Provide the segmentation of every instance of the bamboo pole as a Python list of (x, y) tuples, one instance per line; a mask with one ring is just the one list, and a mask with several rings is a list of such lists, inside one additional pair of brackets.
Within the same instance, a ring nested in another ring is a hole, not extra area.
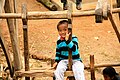
[(119, 42), (120, 44), (120, 31), (118, 31), (117, 25), (115, 23), (113, 19), (113, 17), (110, 13), (109, 16), (110, 14), (109, 18), (114, 30), (117, 36)]
[(0, 0), (0, 12), (1, 14), (4, 7), (5, 0)]
[(113, 18), (112, 11), (113, 7), (113, 3), (112, 0), (110, 0), (111, 4), (110, 2), (110, 6), (111, 10), (110, 13), (108, 13), (110, 21), (115, 32), (117, 36), (119, 42), (120, 44), (120, 32), (117, 26), (117, 24), (116, 24), (114, 19)]
[[(55, 12), (51, 11), (47, 11), (45, 12), (28, 12), (27, 15), (27, 19), (31, 20), (32, 19), (67, 19), (67, 11), (53, 11)], [(72, 12), (72, 17), (77, 17), (90, 16), (94, 16), (95, 14), (95, 10), (90, 10), (92, 11), (86, 11), (76, 12)], [(21, 19), (22, 18), (21, 14), (23, 13), (1, 13), (0, 16), (0, 18), (6, 19), (7, 18), (16, 18)], [(119, 13), (120, 12), (120, 8), (115, 8), (111, 10), (113, 14), (114, 13)]]
[[(71, 33), (69, 36), (69, 39), (71, 42), (72, 38), (72, 4), (70, 1), (68, 4), (68, 16), (67, 14), (68, 18), (68, 32)], [(68, 63), (68, 70), (71, 71), (72, 71), (72, 63), (73, 65), (72, 60), (72, 50), (69, 49)], [(74, 77), (75, 76), (68, 76), (67, 79), (71, 80), (75, 80)]]
[(95, 64), (94, 67), (97, 68), (105, 67), (112, 66), (120, 66), (120, 63), (108, 63), (110, 64), (104, 63), (106, 64)]
[[(120, 8), (120, 0), (116, 0), (117, 4), (117, 8)], [(120, 19), (120, 12), (118, 13), (119, 15), (119, 21)]]
[(0, 31), (0, 43), (4, 52), (7, 63), (10, 71), (10, 76), (13, 77), (14, 72), (12, 62), (12, 58), (11, 60), (10, 53), (9, 52), (6, 44), (2, 34), (1, 32), (1, 28)]
[[(14, 19), (15, 30), (17, 37), (18, 35), (18, 28), (17, 19)], [(14, 8), (14, 13), (17, 13), (17, 1), (15, 0), (13, 0)], [(18, 38), (17, 39), (18, 41)]]
[[(16, 39), (17, 40), (16, 44), (19, 45), (19, 40), (18, 36), (19, 37), (18, 24), (18, 19), (14, 18), (15, 33)], [(14, 9), (14, 13), (15, 13), (19, 12), (17, 10), (17, 1), (19, 0), (13, 0)], [(19, 56), (20, 60), (21, 60), (22, 56), (23, 55), (19, 52), (21, 51), (18, 52), (20, 53)], [(20, 61), (21, 66), (21, 70), (23, 67), (23, 66), (22, 63), (23, 65), (22, 61)], [(18, 49), (19, 50), (20, 50), (20, 47), (18, 46), (17, 45)]]
[[(22, 15), (23, 29), (23, 35), (24, 39), (23, 37), (24, 41), (24, 55), (25, 67), (25, 71), (29, 71), (30, 70), (29, 67), (29, 53), (28, 40), (28, 29), (27, 20), (28, 22), (27, 17), (27, 12), (26, 5), (24, 3), (22, 6)], [(30, 80), (30, 77), (25, 77), (25, 80)]]
[[(71, 17), (72, 9), (72, 3), (69, 3), (68, 10), (68, 32), (71, 33), (69, 37), (70, 42), (72, 39), (72, 15)], [(72, 70), (72, 52), (69, 48), (69, 51), (68, 62), (69, 60), (68, 65), (68, 69), (71, 70)]]
[[(22, 69), (21, 68), (21, 66), (19, 56), (19, 51), (16, 38), (15, 31), (15, 27), (13, 21), (13, 19), (7, 19), (7, 22), (10, 34), (11, 41), (13, 50), (14, 62), (14, 67), (15, 71)], [(5, 0), (5, 4), (4, 8), (6, 13), (11, 13), (12, 12), (12, 8), (10, 4), (10, 0)]]
[[(120, 63), (102, 63), (100, 64), (94, 64), (94, 68), (98, 68), (111, 66), (116, 66), (114, 67), (120, 66)], [(55, 59), (51, 59), (51, 66), (52, 68), (54, 61), (55, 63)], [(89, 65), (85, 65), (84, 69), (90, 69), (90, 66)], [(49, 60), (48, 59), (48, 61), (49, 61)]]

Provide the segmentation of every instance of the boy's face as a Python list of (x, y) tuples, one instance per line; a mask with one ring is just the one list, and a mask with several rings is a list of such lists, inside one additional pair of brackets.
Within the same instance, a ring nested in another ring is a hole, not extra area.
[(68, 35), (68, 25), (69, 24), (65, 23), (60, 25), (59, 26), (58, 32), (61, 37), (65, 38), (66, 36), (67, 33)]
[(104, 74), (104, 76), (103, 74), (104, 80), (112, 80), (108, 75)]

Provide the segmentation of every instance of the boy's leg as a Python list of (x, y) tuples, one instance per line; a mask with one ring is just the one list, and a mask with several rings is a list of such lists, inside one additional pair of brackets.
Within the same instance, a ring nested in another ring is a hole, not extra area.
[(76, 4), (81, 4), (79, 3), (83, 1), (81, 0), (76, 0)]
[(61, 0), (61, 3), (66, 3), (68, 1), (66, 0)]
[(76, 0), (76, 8), (79, 10), (81, 10), (82, 6), (81, 8), (82, 2), (82, 0)]
[(64, 80), (64, 72), (66, 71), (68, 62), (67, 60), (61, 60), (58, 64), (56, 69), (54, 73), (55, 75), (55, 80)]
[(76, 80), (85, 80), (84, 71), (84, 64), (80, 61), (74, 60), (73, 62), (73, 66), (72, 67), (75, 79)]
[(67, 0), (61, 0), (61, 3), (63, 3), (63, 9), (66, 10), (67, 10)]

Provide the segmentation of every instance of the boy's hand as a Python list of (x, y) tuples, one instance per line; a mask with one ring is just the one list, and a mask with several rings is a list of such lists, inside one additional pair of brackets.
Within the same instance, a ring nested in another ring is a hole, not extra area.
[(65, 40), (67, 41), (68, 40), (71, 33), (69, 32), (70, 33), (66, 34)]
[(53, 65), (53, 68), (56, 69), (58, 63), (56, 61)]

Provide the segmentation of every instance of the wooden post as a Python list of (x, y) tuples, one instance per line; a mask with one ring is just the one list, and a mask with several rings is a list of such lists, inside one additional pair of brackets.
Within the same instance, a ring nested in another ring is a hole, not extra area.
[[(68, 4), (68, 32), (71, 33), (69, 37), (70, 42), (72, 39), (72, 3), (70, 1)], [(70, 70), (71, 72), (72, 68), (72, 50), (69, 49), (68, 63), (68, 70)], [(74, 77), (75, 76), (68, 76), (67, 78), (70, 80), (75, 80)]]
[[(19, 36), (18, 33), (18, 22), (16, 18), (14, 18), (15, 31), (17, 40), (18, 41), (17, 44), (19, 43), (18, 36)], [(17, 13), (17, 0), (13, 0), (14, 8), (14, 13)]]
[(0, 12), (1, 14), (4, 7), (5, 0), (0, 0)]
[[(13, 50), (14, 62), (14, 67), (15, 71), (22, 69), (21, 68), (21, 66), (19, 54), (20, 54), (19, 50), (18, 46), (19, 47), (17, 43), (17, 42), (16, 38), (17, 40), (15, 33), (15, 27), (13, 21), (13, 19), (7, 19), (7, 22), (10, 34), (11, 41)], [(12, 13), (12, 8), (10, 4), (10, 0), (5, 0), (5, 4), (4, 8), (6, 13)]]
[(13, 77), (14, 72), (12, 62), (12, 58), (11, 60), (10, 54), (8, 50), (7, 45), (6, 45), (3, 37), (1, 32), (1, 28), (0, 30), (0, 43), (5, 55), (6, 59), (10, 72), (10, 76)]
[[(17, 37), (19, 37), (18, 24), (18, 19), (14, 18), (15, 33), (16, 39), (17, 40), (16, 44), (19, 45), (19, 38)], [(17, 1), (19, 0), (13, 0), (14, 9), (14, 13), (15, 13), (19, 12), (17, 10)], [(21, 66), (21, 70), (23, 67), (23, 65), (21, 64), (23, 64), (21, 60), (20, 62)], [(22, 54), (19, 54), (20, 61), (22, 58)], [(21, 50), (19, 48), (18, 46), (18, 50)]]
[(103, 5), (102, 0), (98, 0), (98, 2), (96, 6), (95, 13), (95, 19), (96, 23), (102, 23), (103, 19), (103, 11), (102, 7)]
[(103, 18), (106, 20), (108, 20), (108, 0), (103, 0), (103, 7), (102, 5), (103, 11)]
[[(26, 5), (24, 3), (22, 6), (22, 15), (23, 29), (23, 35), (24, 39), (23, 37), (24, 41), (24, 55), (25, 67), (25, 71), (29, 71), (30, 70), (29, 67), (29, 53), (28, 40), (28, 29), (27, 20), (28, 22), (27, 17), (27, 12)], [(30, 77), (25, 77), (25, 80), (30, 80)]]
[[(72, 15), (71, 17), (72, 9), (72, 4), (70, 2), (68, 5), (68, 32), (71, 33), (69, 37), (70, 42), (72, 39)], [(69, 48), (69, 52), (68, 61), (69, 61), (68, 65), (68, 69), (71, 70), (72, 70), (72, 52)]]
[(119, 42), (120, 44), (120, 28), (116, 26), (120, 26), (120, 25), (118, 25), (116, 24), (112, 14), (112, 10), (113, 8), (112, 4), (112, 0), (111, 1), (111, 6), (110, 4), (111, 10), (108, 14), (109, 14), (109, 18), (115, 32), (117, 36)]
[(120, 44), (120, 33), (115, 23), (111, 13), (110, 12), (109, 17), (110, 21), (116, 34), (119, 42)]
[[(117, 4), (117, 8), (120, 8), (120, 0), (116, 0)], [(120, 12), (118, 13), (119, 15), (119, 21), (120, 19)]]
[(0, 64), (0, 80), (2, 80), (2, 76), (3, 68), (3, 64)]
[(95, 74), (94, 61), (94, 55), (90, 55), (90, 68), (91, 76), (91, 80), (95, 80)]

